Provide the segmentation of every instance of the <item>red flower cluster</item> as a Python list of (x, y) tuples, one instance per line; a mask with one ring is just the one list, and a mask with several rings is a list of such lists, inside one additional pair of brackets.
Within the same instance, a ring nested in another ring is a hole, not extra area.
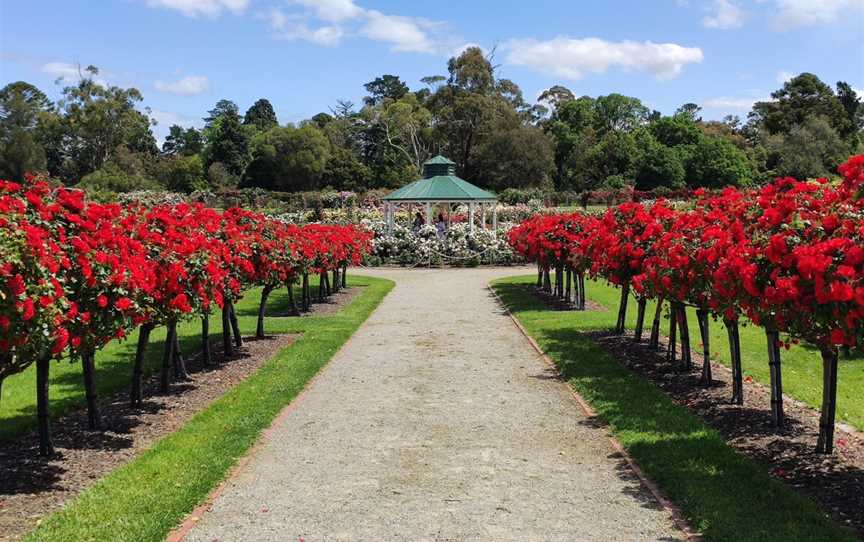
[(844, 180), (838, 185), (823, 179), (811, 182), (782, 178), (758, 190), (745, 191), (729, 188), (720, 193), (695, 192), (693, 201), (676, 208), (661, 200), (651, 203), (625, 203), (609, 209), (600, 217), (580, 214), (534, 216), (510, 231), (508, 239), (515, 252), (547, 269), (561, 265), (588, 271), (617, 285), (632, 286), (638, 295), (692, 305), (731, 321), (743, 314), (755, 322), (817, 345), (864, 346), (864, 155), (853, 157), (839, 168)]
[(222, 212), (196, 204), (163, 205), (151, 208), (96, 203), (86, 200), (82, 191), (54, 188), (34, 177), (25, 186), (0, 180), (0, 379), (19, 371), (41, 356), (59, 356), (68, 349), (74, 357), (89, 352), (145, 323), (160, 324), (194, 314), (209, 314), (214, 303), (219, 307), (240, 297), (244, 290), (254, 285), (286, 284), (300, 272), (321, 273), (359, 262), (369, 245), (370, 233), (350, 226), (294, 226), (237, 208)]

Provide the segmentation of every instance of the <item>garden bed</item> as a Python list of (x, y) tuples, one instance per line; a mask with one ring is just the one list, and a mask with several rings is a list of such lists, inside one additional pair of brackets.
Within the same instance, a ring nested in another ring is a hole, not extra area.
[[(845, 424), (837, 424), (835, 454), (827, 455), (814, 453), (813, 447), (819, 433), (819, 412), (799, 401), (784, 395), (785, 427), (778, 430), (772, 425), (769, 388), (747, 377), (744, 384), (744, 406), (730, 404), (732, 373), (728, 367), (712, 362), (713, 382), (709, 389), (699, 383), (703, 355), (692, 349), (693, 370), (685, 372), (665, 359), (667, 338), (661, 334), (661, 351), (650, 348), (645, 340), (635, 344), (632, 334), (616, 335), (606, 332), (595, 331), (585, 333), (623, 364), (647, 378), (665, 392), (675, 403), (687, 408), (724, 437), (729, 445), (742, 454), (767, 466), (771, 474), (817, 501), (838, 522), (852, 527), (864, 537), (864, 453), (864, 434)], [(532, 287), (525, 287), (552, 309), (561, 310), (561, 302)]]
[[(246, 338), (242, 349), (227, 361), (222, 354), (221, 345), (214, 344), (213, 367), (203, 367), (199, 355), (187, 362), (190, 380), (173, 383), (170, 394), (160, 395), (158, 374), (150, 379), (145, 388), (145, 400), (142, 408), (130, 409), (127, 393), (118, 394), (103, 401), (101, 405), (107, 430), (102, 432), (88, 430), (86, 411), (75, 412), (55, 423), (54, 439), (56, 454), (48, 458), (38, 457), (38, 438), (32, 433), (0, 445), (0, 540), (12, 540), (38, 525), (41, 517), (59, 508), (67, 501), (110, 471), (130, 461), (164, 435), (174, 432), (193, 416), (257, 370), (280, 350), (294, 341), (297, 335), (278, 335), (262, 339)], [(314, 305), (319, 309), (327, 305)]]

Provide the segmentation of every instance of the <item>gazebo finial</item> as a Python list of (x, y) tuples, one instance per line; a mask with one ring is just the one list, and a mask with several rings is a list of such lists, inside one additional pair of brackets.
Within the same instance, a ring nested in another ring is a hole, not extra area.
[(428, 160), (423, 165), (423, 178), (427, 179), (437, 176), (442, 176), (455, 175), (455, 168), (456, 164), (442, 155), (438, 155)]

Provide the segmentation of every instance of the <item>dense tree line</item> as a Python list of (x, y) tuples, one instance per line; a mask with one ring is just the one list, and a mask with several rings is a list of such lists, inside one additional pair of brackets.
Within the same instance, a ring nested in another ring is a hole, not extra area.
[(458, 175), (487, 189), (536, 188), (579, 191), (635, 185), (638, 189), (744, 185), (778, 176), (813, 177), (832, 174), (845, 156), (862, 150), (864, 107), (852, 87), (840, 81), (834, 90), (813, 74), (803, 73), (785, 83), (768, 101), (756, 103), (745, 120), (730, 115), (721, 121), (704, 121), (698, 104), (686, 103), (668, 117), (646, 107), (638, 98), (617, 94), (578, 97), (564, 86), (552, 86), (530, 105), (515, 82), (497, 77), (491, 57), (474, 47), (447, 62), (447, 74), (424, 77), (423, 87), (413, 91), (397, 75), (383, 75), (365, 85), (367, 95), (359, 106), (346, 101), (295, 125), (279, 125), (272, 103), (262, 97), (242, 115), (236, 103), (222, 99), (207, 113), (202, 130), (172, 125), (160, 150), (153, 135), (149, 109), (140, 110), (141, 92), (97, 83), (95, 66), (82, 71), (78, 83), (63, 88), (56, 104), (29, 82), (13, 82), (0, 90), (0, 178), (21, 179), (26, 171), (40, 171), (95, 192), (114, 193), (145, 189), (187, 192), (251, 187), (290, 192), (325, 188), (359, 190), (396, 187), (419, 176), (422, 162), (440, 152), (456, 162)]

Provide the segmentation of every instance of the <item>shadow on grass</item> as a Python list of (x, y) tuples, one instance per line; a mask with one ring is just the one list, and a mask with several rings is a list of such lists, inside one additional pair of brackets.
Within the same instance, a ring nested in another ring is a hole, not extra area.
[(520, 283), (500, 282), (494, 286), (505, 303), (558, 366), (562, 375), (595, 409), (600, 420), (608, 425), (647, 475), (678, 505), (693, 527), (704, 534), (707, 540), (855, 540), (852, 534), (828, 519), (814, 504), (769, 476), (766, 470), (733, 451), (718, 432), (708, 427), (685, 408), (677, 405), (653, 384), (624, 367), (604, 348), (578, 329), (579, 314), (549, 310)]

